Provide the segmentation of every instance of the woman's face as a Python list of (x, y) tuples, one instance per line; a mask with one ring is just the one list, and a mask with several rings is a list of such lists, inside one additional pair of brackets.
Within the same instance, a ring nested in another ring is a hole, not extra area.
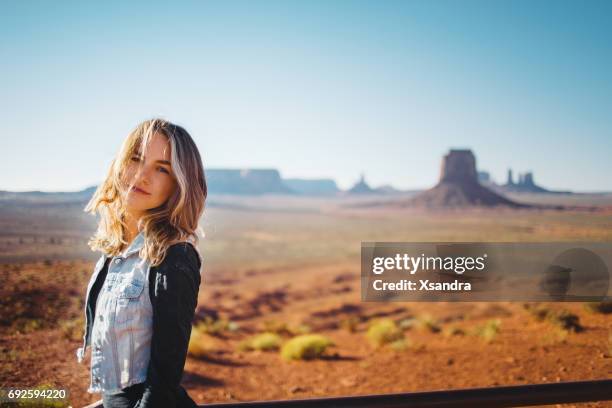
[(172, 171), (170, 145), (169, 141), (163, 134), (155, 133), (151, 138), (142, 158), (137, 153), (131, 157), (125, 175), (128, 189), (126, 200), (127, 211), (134, 216), (139, 217), (147, 210), (158, 207), (165, 203), (178, 186)]

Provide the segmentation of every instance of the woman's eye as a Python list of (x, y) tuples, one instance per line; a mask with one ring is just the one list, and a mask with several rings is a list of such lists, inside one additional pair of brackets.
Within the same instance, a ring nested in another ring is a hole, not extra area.
[(167, 174), (169, 174), (168, 170), (166, 168), (162, 167), (158, 167), (158, 170)]
[(141, 159), (137, 156), (132, 156), (131, 160), (134, 161), (139, 162), (140, 160)]

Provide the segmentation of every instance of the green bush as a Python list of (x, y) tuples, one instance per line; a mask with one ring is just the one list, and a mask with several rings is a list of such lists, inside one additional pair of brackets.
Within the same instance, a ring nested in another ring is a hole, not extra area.
[(601, 302), (588, 302), (584, 303), (584, 306), (587, 311), (594, 313), (608, 314), (612, 313), (612, 301), (603, 301)]
[(399, 324), (398, 324), (401, 329), (409, 329), (413, 328), (416, 324), (417, 323), (417, 319), (413, 318), (405, 318), (400, 321)]
[(327, 347), (333, 346), (334, 344), (330, 339), (322, 335), (316, 334), (303, 334), (295, 337), (286, 342), (283, 346), (280, 351), (282, 358), (286, 360), (303, 359), (310, 359), (318, 357), (324, 353)]
[(310, 326), (306, 324), (300, 324), (296, 326), (289, 327), (289, 332), (290, 332), (292, 336), (306, 334), (311, 333), (312, 330)]
[(74, 319), (68, 320), (64, 320), (60, 322), (60, 326), (65, 337), (70, 340), (77, 341), (82, 340), (84, 323), (84, 316), (80, 316)]
[(265, 332), (275, 333), (279, 335), (283, 335), (288, 336), (293, 335), (287, 323), (279, 321), (273, 320), (265, 320), (261, 328)]
[(404, 335), (402, 331), (392, 319), (384, 318), (372, 322), (369, 327), (366, 336), (373, 345), (378, 348), (384, 345), (404, 338)]
[(220, 334), (224, 331), (236, 331), (239, 327), (237, 323), (224, 319), (215, 319), (209, 316), (205, 316), (203, 320), (197, 323), (195, 327), (202, 333), (206, 333), (212, 335), (216, 335)]
[(437, 320), (427, 313), (416, 318), (415, 327), (421, 330), (425, 330), (429, 331), (433, 333), (437, 333), (441, 330), (437, 321)]
[(564, 330), (578, 332), (584, 330), (579, 321), (579, 316), (568, 311), (569, 310), (561, 309), (557, 310), (536, 305), (525, 304), (523, 307), (538, 321), (546, 321)]
[(465, 331), (460, 328), (455, 326), (449, 326), (443, 330), (443, 335), (447, 337), (457, 336), (461, 336), (465, 335)]
[(188, 355), (195, 357), (204, 357), (211, 351), (218, 347), (217, 346), (214, 339), (208, 335), (205, 331), (203, 331), (201, 326), (196, 326), (192, 328), (191, 335), (188, 346)]
[(402, 338), (389, 343), (390, 348), (396, 351), (403, 351), (411, 347), (412, 343), (406, 338)]
[(486, 342), (490, 342), (496, 337), (500, 330), (501, 321), (498, 319), (490, 319), (482, 325), (477, 326), (472, 330), (472, 334), (479, 337), (483, 338)]
[(281, 338), (278, 334), (271, 332), (265, 332), (256, 335), (244, 341), (239, 344), (239, 351), (260, 350), (264, 351), (269, 350), (275, 350), (279, 348), (281, 344)]
[(570, 312), (566, 310), (560, 310), (553, 313), (548, 316), (549, 321), (562, 329), (569, 331), (579, 332), (584, 330), (579, 321), (579, 316)]

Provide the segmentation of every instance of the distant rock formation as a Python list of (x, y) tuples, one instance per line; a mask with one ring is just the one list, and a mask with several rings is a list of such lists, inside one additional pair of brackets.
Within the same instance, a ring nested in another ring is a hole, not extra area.
[(0, 201), (13, 200), (29, 201), (39, 203), (60, 203), (81, 202), (85, 202), (90, 199), (97, 188), (97, 186), (91, 186), (79, 191), (58, 191), (54, 192), (32, 191), (25, 191), (17, 192), (0, 190)]
[(347, 191), (348, 194), (370, 194), (375, 193), (375, 189), (374, 191), (365, 181), (365, 177), (363, 173), (362, 173), (358, 182), (354, 185), (348, 190)]
[(289, 188), (298, 193), (305, 195), (309, 195), (326, 196), (335, 195), (341, 191), (333, 179), (306, 179), (292, 178), (290, 179), (283, 179), (283, 181)]
[(517, 191), (540, 192), (548, 192), (548, 190), (536, 185), (533, 180), (533, 176), (532, 172), (527, 172), (523, 174), (519, 173), (518, 178), (518, 183), (515, 183), (513, 179), (512, 169), (508, 169), (508, 176), (506, 184), (502, 187), (507, 191)]
[(442, 162), (440, 179), (436, 186), (414, 197), (409, 204), (428, 207), (456, 207), (479, 206), (499, 206), (520, 207), (525, 206), (510, 200), (490, 190), (479, 183), (475, 157), (471, 150), (461, 149), (452, 149), (444, 158)]
[(394, 194), (401, 193), (401, 191), (396, 189), (390, 185), (385, 185), (375, 188), (371, 188), (365, 180), (364, 174), (362, 173), (358, 182), (356, 183), (349, 189), (342, 194), (347, 195), (357, 195), (380, 194)]
[(518, 173), (518, 182), (514, 183), (512, 169), (508, 169), (506, 185), (498, 186), (498, 191), (511, 192), (523, 192), (540, 193), (563, 194), (571, 194), (571, 191), (555, 191), (549, 190), (537, 185), (534, 181), (533, 172)]
[(206, 169), (206, 177), (209, 193), (216, 194), (220, 193), (229, 194), (259, 194), (270, 193), (295, 194), (295, 192), (284, 183), (277, 169)]

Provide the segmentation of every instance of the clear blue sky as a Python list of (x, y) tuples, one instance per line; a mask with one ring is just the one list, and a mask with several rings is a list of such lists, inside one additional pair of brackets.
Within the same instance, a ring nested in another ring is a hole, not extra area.
[(347, 188), (364, 172), (370, 185), (391, 184), (399, 188), (426, 188), (437, 182), (441, 158), (451, 147), (474, 149), (478, 167), (503, 182), (508, 166), (516, 172), (532, 170), (538, 183), (549, 188), (582, 191), (612, 191), (612, 1), (492, 1), (303, 1), (187, 2), (101, 2), (17, 1), (3, 2), (0, 18), (0, 115), (4, 169), (0, 176), (0, 190), (77, 190), (100, 181), (124, 137), (140, 120), (159, 115), (185, 126), (200, 146), (206, 168), (277, 167), (283, 177), (333, 177), (341, 188)]

